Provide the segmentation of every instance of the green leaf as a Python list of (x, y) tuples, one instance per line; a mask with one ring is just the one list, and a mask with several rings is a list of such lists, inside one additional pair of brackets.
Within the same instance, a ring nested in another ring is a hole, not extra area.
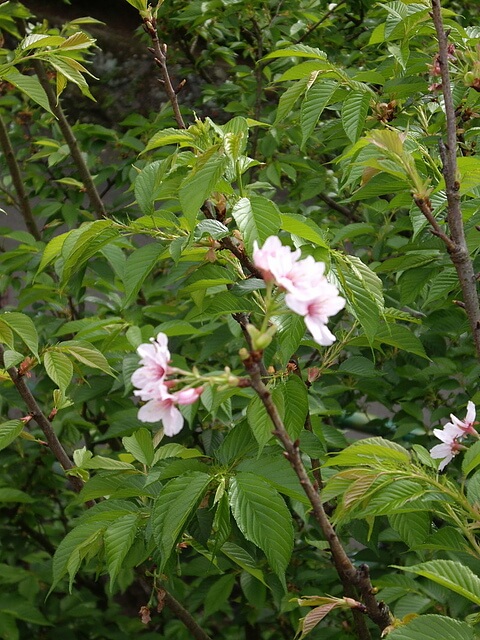
[(388, 634), (389, 640), (474, 640), (474, 631), (468, 624), (443, 616), (428, 614), (414, 619), (407, 624), (395, 629)]
[[(217, 316), (243, 312), (251, 312), (257, 309), (254, 303), (245, 296), (239, 297), (227, 291), (218, 293), (214, 296), (210, 296), (206, 297), (203, 303), (203, 311), (199, 314), (197, 309), (192, 309), (191, 313), (186, 318), (186, 320), (197, 321), (202, 318), (213, 318)], [(200, 315), (200, 318), (196, 317)]]
[(22, 431), (24, 427), (24, 422), (20, 420), (11, 420), (0, 424), (0, 450), (4, 449), (12, 442), (13, 442)]
[[(90, 545), (94, 546), (102, 535), (106, 527), (105, 522), (95, 522), (89, 521), (76, 527), (66, 535), (60, 543), (53, 557), (53, 579), (49, 594), (53, 591), (63, 577), (69, 573), (70, 577), (70, 589), (75, 575), (74, 564), (78, 570), (81, 561), (87, 553)], [(73, 556), (74, 563), (70, 564)]]
[(59, 388), (63, 392), (65, 392), (72, 379), (73, 373), (73, 365), (69, 358), (63, 353), (53, 349), (45, 352), (43, 361), (47, 374), (50, 378)]
[(462, 471), (466, 476), (472, 471), (477, 468), (480, 464), (480, 440), (471, 445), (465, 453), (462, 464)]
[(52, 113), (47, 95), (46, 94), (38, 79), (35, 75), (25, 75), (13, 70), (3, 75), (2, 79), (10, 83), (16, 87), (44, 109), (50, 113)]
[(476, 605), (480, 605), (480, 578), (467, 567), (457, 561), (449, 560), (433, 560), (422, 564), (406, 567), (402, 567), (391, 565), (395, 568), (427, 578), (453, 591), (475, 603)]
[(355, 143), (360, 137), (363, 131), (371, 97), (368, 93), (357, 91), (351, 91), (344, 102), (342, 110), (342, 121), (343, 127), (351, 142)]
[[(252, 399), (247, 407), (247, 420), (253, 434), (258, 443), (260, 452), (266, 444), (273, 436), (274, 425), (262, 401), (256, 394)], [(279, 385), (271, 391), (273, 401), (282, 416), (284, 412), (284, 398), (282, 389), (283, 385)]]
[(285, 48), (274, 51), (264, 56), (263, 60), (287, 57), (293, 57), (308, 58), (326, 60), (328, 55), (320, 49), (301, 44), (290, 45)]
[(265, 554), (271, 567), (285, 586), (285, 571), (290, 560), (293, 549), (293, 529), (291, 516), (282, 497), (261, 477), (252, 473), (240, 472), (231, 480), (228, 492), (231, 509), (237, 524), (245, 537), (259, 547)]
[[(0, 331), (1, 329), (1, 324), (6, 324), (13, 332), (17, 334), (38, 360), (40, 359), (38, 353), (38, 335), (34, 324), (30, 317), (18, 312), (5, 312), (0, 315)], [(9, 344), (10, 347), (14, 346)]]
[(308, 393), (304, 382), (300, 376), (294, 375), (290, 375), (286, 382), (281, 388), (283, 392), (285, 409), (284, 422), (286, 428), (291, 438), (295, 441), (299, 436), (304, 426), (308, 411)]
[(65, 239), (62, 246), (62, 256), (64, 261), (61, 278), (62, 285), (67, 284), (72, 275), (102, 248), (113, 239), (118, 236), (119, 232), (111, 220), (100, 220), (93, 222), (84, 224), (78, 229), (71, 231)]
[(272, 317), (272, 321), (278, 326), (277, 338), (280, 348), (281, 363), (284, 367), (298, 348), (302, 339), (305, 334), (305, 325), (303, 317), (299, 315), (290, 313), (284, 315)]
[(230, 542), (225, 542), (220, 550), (232, 561), (258, 580), (263, 584), (266, 585), (263, 573), (258, 567), (258, 564), (252, 556), (240, 546)]
[(117, 578), (122, 568), (123, 562), (135, 539), (138, 523), (138, 514), (128, 514), (116, 520), (108, 526), (104, 534), (105, 553), (107, 568), (110, 575), (110, 592), (112, 593)]
[(405, 513), (392, 514), (388, 516), (390, 524), (394, 530), (398, 532), (403, 541), (411, 548), (416, 548), (425, 541), (430, 531), (431, 521), (431, 517), (429, 513), (425, 512), (415, 512), (407, 514)]
[(122, 438), (122, 442), (126, 450), (134, 456), (136, 460), (147, 466), (151, 466), (154, 458), (154, 451), (151, 433), (147, 429), (143, 428), (138, 430), (130, 437), (126, 437)]
[(163, 570), (176, 544), (193, 512), (197, 508), (211, 481), (211, 477), (205, 473), (197, 472), (192, 472), (171, 480), (162, 490), (155, 503), (152, 517), (154, 536), (161, 554), (161, 560), (159, 566), (159, 572)]
[(303, 215), (290, 213), (286, 214), (281, 213), (280, 216), (282, 229), (296, 235), (301, 238), (307, 240), (317, 246), (327, 249), (329, 248), (322, 231), (313, 221)]
[(227, 157), (218, 155), (216, 149), (212, 149), (201, 157), (194, 169), (190, 172), (182, 182), (179, 192), (180, 203), (184, 214), (187, 221), (189, 230), (192, 231), (195, 227), (198, 214), (204, 202), (209, 198), (217, 183), (221, 178), (227, 163)]
[(289, 115), (298, 99), (305, 91), (309, 82), (309, 78), (305, 77), (291, 86), (284, 92), (280, 98), (275, 119), (274, 125), (276, 125), (283, 120)]
[(232, 210), (232, 215), (243, 237), (247, 250), (251, 254), (253, 251), (253, 247), (255, 240), (261, 246), (269, 236), (276, 235), (280, 227), (280, 213), (276, 205), (270, 200), (262, 196), (252, 196), (249, 198), (241, 198), (234, 206)]
[(299, 479), (289, 463), (283, 456), (279, 455), (277, 450), (274, 455), (262, 455), (260, 459), (256, 458), (248, 458), (239, 463), (237, 467), (238, 471), (246, 471), (254, 473), (262, 477), (278, 491), (284, 495), (295, 499), (306, 504), (310, 504), (308, 499), (300, 484)]
[(57, 345), (63, 352), (67, 353), (86, 366), (100, 370), (109, 375), (113, 375), (112, 371), (105, 356), (95, 347), (87, 341), (75, 340), (61, 342)]
[[(16, 593), (4, 593), (3, 591), (0, 601), (0, 612), (10, 615), (17, 619), (39, 626), (52, 626), (52, 623), (48, 621), (42, 613), (34, 606), (33, 606), (31, 601), (24, 598)], [(11, 640), (10, 636), (2, 635), (5, 640)], [(4, 632), (3, 627), (0, 632)]]
[(0, 487), (0, 503), (21, 503), (26, 504), (36, 502), (33, 498), (23, 491), (16, 489), (6, 488)]
[(207, 618), (214, 613), (222, 608), (223, 606), (228, 600), (235, 584), (236, 578), (235, 574), (225, 574), (217, 579), (207, 592), (204, 602), (204, 614)]
[(324, 109), (329, 103), (338, 85), (335, 81), (327, 80), (317, 80), (307, 91), (301, 106), (300, 121), (302, 136), (301, 148), (304, 149), (306, 144), (310, 138), (317, 124)]
[(179, 130), (172, 128), (168, 128), (156, 133), (149, 141), (143, 153), (154, 149), (163, 146), (175, 144), (179, 144), (182, 148), (184, 146), (189, 147), (194, 145), (195, 137), (187, 130)]
[(124, 275), (122, 279), (125, 289), (125, 297), (123, 303), (123, 308), (127, 308), (135, 299), (139, 292), (145, 280), (153, 270), (164, 250), (164, 246), (156, 242), (135, 249), (126, 260)]
[(163, 180), (169, 167), (168, 160), (157, 160), (146, 166), (138, 175), (135, 180), (134, 186), (135, 198), (141, 210), (144, 215), (150, 215), (154, 213), (154, 204), (159, 196)]
[(351, 356), (343, 361), (338, 368), (338, 371), (344, 373), (360, 377), (374, 377), (382, 374), (375, 369), (374, 363), (368, 358), (361, 356)]
[(60, 256), (63, 245), (68, 236), (70, 232), (67, 232), (56, 236), (49, 241), (44, 250), (36, 275), (36, 277), (50, 264), (57, 258)]
[(408, 451), (396, 443), (378, 437), (374, 438), (368, 438), (358, 442), (354, 443), (342, 451), (334, 455), (326, 462), (324, 466), (355, 466), (359, 464), (364, 465), (381, 466), (383, 461), (387, 461), (396, 462), (402, 465), (409, 464), (410, 458)]
[(87, 469), (121, 470), (135, 470), (135, 468), (132, 464), (111, 458), (103, 456), (98, 455), (82, 462), (82, 468)]
[(3, 638), (6, 640), (20, 640), (19, 631), (14, 616), (10, 614), (3, 612), (0, 604), (0, 627), (3, 631)]

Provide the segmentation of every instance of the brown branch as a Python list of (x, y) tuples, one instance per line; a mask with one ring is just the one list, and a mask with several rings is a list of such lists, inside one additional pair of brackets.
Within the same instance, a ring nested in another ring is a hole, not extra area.
[(36, 224), (29, 198), (25, 190), (24, 184), (20, 169), (8, 133), (5, 123), (0, 115), (0, 145), (3, 151), (8, 168), (11, 175), (13, 184), (18, 197), (18, 206), (25, 223), (26, 228), (36, 240), (41, 240), (41, 235)]
[(480, 307), (478, 297), (475, 274), (466, 242), (460, 202), (460, 185), (457, 179), (457, 138), (456, 119), (450, 80), (448, 64), (449, 47), (447, 35), (443, 23), (440, 0), (432, 0), (432, 16), (439, 44), (439, 62), (441, 74), (446, 120), (446, 143), (440, 142), (440, 153), (442, 161), (448, 207), (447, 216), (451, 239), (453, 246), (447, 248), (457, 273), (463, 294), (465, 309), (472, 331), (477, 356), (480, 360)]
[[(64, 470), (66, 471), (73, 468), (73, 464), (59, 440), (54, 430), (50, 421), (42, 411), (30, 390), (25, 381), (25, 376), (21, 375), (16, 367), (12, 366), (7, 369), (8, 374), (27, 407), (30, 415), (35, 421), (43, 432), (48, 445), (50, 449)], [(74, 491), (80, 492), (83, 487), (83, 482), (79, 477), (73, 476), (69, 476), (69, 481)], [(0, 367), (5, 368), (4, 354), (5, 352), (3, 345), (0, 343)], [(91, 506), (95, 503), (90, 501), (85, 504)]]
[(89, 199), (90, 205), (94, 211), (97, 218), (100, 219), (104, 218), (107, 214), (102, 200), (95, 185), (92, 175), (83, 156), (74, 133), (66, 117), (62, 107), (49, 80), (44, 66), (42, 62), (38, 60), (33, 60), (32, 65), (40, 83), (42, 86), (47, 96), (50, 108), (57, 119), (58, 124), (79, 173), (80, 178), (84, 186)]
[(299, 39), (294, 42), (294, 44), (299, 44), (303, 42), (306, 38), (310, 36), (313, 31), (315, 30), (335, 12), (341, 5), (345, 4), (345, 0), (338, 3), (330, 10), (319, 20), (310, 27), (308, 29)]
[(157, 22), (155, 17), (144, 18), (144, 29), (150, 36), (153, 46), (150, 50), (154, 56), (154, 60), (161, 70), (163, 85), (168, 98), (171, 104), (177, 124), (180, 129), (187, 129), (182, 116), (177, 97), (177, 93), (172, 84), (167, 64), (167, 45), (160, 42), (157, 30)]
[(331, 208), (335, 210), (343, 215), (352, 222), (356, 222), (360, 221), (360, 218), (354, 209), (349, 208), (336, 202), (333, 198), (323, 193), (319, 193), (318, 197)]
[(448, 251), (455, 249), (455, 244), (448, 235), (444, 233), (434, 216), (433, 213), (430, 201), (426, 199), (419, 197), (414, 197), (415, 203), (423, 214), (430, 224), (432, 228), (432, 233), (438, 237), (444, 242), (446, 246)]
[[(252, 386), (262, 401), (274, 426), (273, 433), (283, 445), (285, 449), (284, 454), (289, 461), (299, 480), (310, 502), (314, 516), (320, 527), (329, 545), (334, 565), (345, 589), (351, 592), (351, 587), (358, 587), (366, 608), (368, 617), (382, 630), (391, 625), (391, 615), (387, 606), (376, 599), (367, 572), (363, 570), (359, 572), (352, 563), (345, 551), (326, 513), (321, 499), (305, 468), (297, 442), (293, 442), (286, 430), (268, 389), (262, 380), (260, 369), (261, 353), (252, 351), (244, 363), (245, 368), (251, 378)], [(363, 617), (354, 616), (357, 627), (358, 637), (363, 640), (371, 637)]]
[(182, 606), (168, 591), (164, 590), (164, 595), (163, 599), (167, 607), (171, 610), (190, 632), (192, 636), (195, 640), (211, 640), (211, 638), (198, 624), (189, 611)]

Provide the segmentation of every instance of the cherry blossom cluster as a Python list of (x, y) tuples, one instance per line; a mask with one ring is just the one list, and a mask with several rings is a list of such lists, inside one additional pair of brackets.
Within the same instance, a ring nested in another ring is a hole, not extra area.
[(301, 254), (299, 249), (292, 251), (290, 247), (283, 245), (277, 236), (269, 236), (261, 248), (254, 242), (253, 260), (255, 265), (261, 272), (265, 281), (274, 283), (286, 292), (285, 303), (294, 312), (304, 317), (305, 324), (315, 340), (319, 345), (326, 346), (332, 345), (336, 338), (326, 326), (329, 318), (345, 307), (345, 299), (340, 296), (336, 286), (328, 282), (324, 274), (325, 267), (324, 263), (315, 261), (313, 257), (309, 256), (304, 259), (299, 259)]
[(451, 421), (444, 425), (443, 429), (434, 429), (433, 432), (436, 437), (442, 441), (442, 444), (435, 445), (430, 451), (431, 457), (435, 459), (443, 459), (438, 468), (441, 472), (449, 462), (458, 454), (460, 450), (465, 449), (464, 445), (460, 444), (463, 439), (468, 435), (473, 435), (478, 438), (479, 434), (474, 427), (476, 415), (476, 410), (473, 402), (469, 401), (467, 405), (467, 413), (465, 419), (462, 421), (452, 414), (450, 416)]
[(170, 436), (176, 435), (183, 427), (184, 419), (176, 405), (189, 405), (194, 403), (199, 397), (203, 391), (203, 387), (189, 388), (171, 392), (172, 388), (178, 386), (180, 380), (167, 377), (174, 376), (184, 372), (169, 365), (171, 358), (168, 346), (168, 337), (163, 333), (159, 333), (155, 339), (152, 338), (150, 343), (141, 344), (136, 350), (140, 357), (140, 368), (135, 371), (131, 378), (132, 383), (137, 389), (133, 393), (146, 403), (139, 409), (138, 418), (141, 422), (154, 423), (162, 420), (165, 435)]

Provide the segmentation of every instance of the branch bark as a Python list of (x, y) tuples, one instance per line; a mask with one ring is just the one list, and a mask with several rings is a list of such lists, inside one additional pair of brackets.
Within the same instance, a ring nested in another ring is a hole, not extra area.
[(477, 356), (480, 360), (480, 309), (475, 274), (466, 242), (463, 223), (460, 200), (460, 185), (457, 179), (457, 134), (455, 110), (453, 100), (448, 63), (449, 50), (447, 33), (445, 31), (442, 17), (440, 0), (432, 0), (432, 16), (439, 44), (439, 62), (441, 74), (446, 120), (446, 143), (440, 141), (440, 155), (442, 160), (448, 206), (447, 211), (447, 217), (450, 233), (450, 244), (443, 239), (456, 270), (462, 290), (466, 312), (471, 326)]
[(18, 204), (20, 212), (24, 220), (26, 228), (36, 240), (41, 240), (41, 235), (36, 224), (29, 198), (25, 190), (22, 176), (10, 139), (6, 125), (2, 117), (0, 115), (0, 145), (3, 151), (8, 168), (11, 175), (13, 184), (18, 197)]
[(189, 611), (184, 608), (168, 591), (164, 590), (164, 601), (167, 607), (171, 610), (190, 632), (192, 636), (195, 640), (211, 640), (210, 636), (200, 627)]
[(98, 219), (106, 217), (107, 213), (102, 200), (96, 187), (91, 173), (86, 163), (81, 151), (74, 133), (66, 117), (62, 107), (55, 94), (55, 92), (49, 80), (42, 62), (38, 60), (33, 60), (32, 65), (40, 83), (42, 86), (47, 96), (51, 110), (58, 120), (58, 124), (64, 138), (69, 148), (73, 160), (78, 170), (82, 182), (89, 199), (90, 205)]
[[(359, 590), (368, 616), (382, 631), (391, 624), (391, 615), (387, 606), (382, 602), (377, 601), (366, 569), (357, 570), (346, 553), (325, 511), (321, 497), (310, 479), (303, 463), (298, 443), (293, 441), (287, 432), (269, 391), (262, 379), (260, 364), (262, 357), (261, 352), (251, 352), (249, 356), (244, 362), (244, 366), (250, 377), (252, 386), (262, 401), (274, 425), (273, 433), (283, 445), (285, 450), (284, 455), (288, 459), (300, 482), (310, 502), (314, 516), (320, 527), (329, 545), (333, 562), (347, 594), (355, 587)], [(370, 633), (366, 625), (365, 618), (357, 611), (353, 610), (358, 639), (365, 640), (370, 639)]]
[[(50, 421), (42, 411), (26, 383), (24, 376), (19, 373), (17, 368), (12, 366), (6, 370), (9, 375), (18, 392), (27, 406), (29, 413), (43, 432), (46, 440), (50, 449), (64, 470), (66, 471), (73, 468), (73, 464), (59, 440), (54, 430)], [(83, 487), (83, 481), (78, 477), (74, 476), (70, 476), (69, 481), (74, 491), (80, 492)], [(0, 343), (0, 367), (5, 368), (4, 355), (5, 351), (3, 345)], [(94, 501), (88, 501), (86, 504), (93, 507)]]

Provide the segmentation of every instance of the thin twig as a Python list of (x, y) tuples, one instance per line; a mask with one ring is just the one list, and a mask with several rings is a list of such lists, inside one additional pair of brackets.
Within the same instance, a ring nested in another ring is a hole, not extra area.
[(187, 129), (182, 116), (177, 97), (177, 93), (172, 84), (167, 64), (167, 45), (160, 42), (158, 35), (156, 18), (152, 17), (151, 19), (144, 18), (144, 29), (149, 35), (153, 44), (151, 51), (154, 56), (154, 60), (161, 70), (164, 89), (171, 104), (177, 124), (180, 129)]
[(40, 83), (46, 93), (51, 111), (57, 118), (59, 127), (70, 151), (70, 153), (79, 173), (80, 178), (84, 186), (89, 199), (90, 205), (94, 211), (97, 218), (100, 219), (106, 217), (107, 213), (105, 207), (96, 187), (91, 173), (86, 163), (81, 151), (74, 133), (66, 117), (60, 102), (58, 101), (53, 88), (49, 80), (43, 64), (40, 60), (33, 60), (32, 65)]
[[(66, 471), (73, 468), (73, 464), (59, 440), (54, 430), (50, 421), (42, 411), (26, 383), (25, 377), (19, 373), (15, 366), (7, 368), (7, 372), (16, 388), (26, 405), (30, 415), (35, 421), (43, 432), (48, 445), (50, 449), (64, 470)], [(84, 484), (80, 478), (75, 476), (69, 476), (69, 481), (75, 491), (80, 492)], [(2, 344), (0, 344), (0, 367), (5, 368), (4, 354), (5, 350)], [(91, 507), (94, 503), (89, 501), (86, 504)]]
[[(310, 479), (303, 463), (298, 443), (293, 441), (287, 432), (269, 391), (261, 377), (260, 364), (261, 356), (258, 352), (251, 352), (249, 357), (243, 363), (251, 379), (252, 387), (256, 392), (263, 403), (274, 426), (273, 434), (278, 438), (285, 448), (284, 454), (289, 461), (297, 476), (303, 489), (311, 504), (314, 517), (320, 526), (329, 545), (334, 565), (345, 589), (353, 586), (358, 588), (366, 608), (368, 617), (382, 630), (391, 625), (391, 615), (387, 606), (376, 599), (367, 573), (364, 569), (359, 573), (346, 553), (326, 513), (320, 496)], [(361, 640), (371, 637), (364, 618), (355, 616), (358, 636)]]
[(331, 208), (335, 210), (343, 215), (352, 222), (356, 222), (360, 221), (360, 218), (353, 208), (352, 209), (338, 203), (331, 197), (323, 193), (319, 193), (318, 197)]
[(313, 31), (315, 30), (335, 12), (341, 5), (345, 4), (345, 0), (342, 1), (334, 5), (332, 9), (327, 12), (324, 16), (310, 27), (308, 29), (299, 39), (294, 42), (294, 44), (299, 44), (303, 42), (306, 38), (310, 36)]
[(466, 242), (460, 202), (460, 185), (457, 179), (457, 134), (455, 110), (453, 100), (448, 64), (449, 48), (447, 35), (443, 23), (440, 0), (432, 0), (432, 16), (439, 44), (439, 61), (442, 83), (446, 121), (447, 143), (440, 142), (440, 155), (442, 160), (448, 206), (447, 215), (452, 247), (446, 246), (457, 273), (462, 290), (466, 312), (472, 330), (477, 356), (480, 360), (480, 308), (477, 290), (475, 273)]
[(3, 151), (9, 171), (11, 175), (13, 184), (18, 197), (18, 206), (25, 223), (26, 228), (36, 240), (41, 240), (41, 235), (36, 224), (29, 198), (25, 190), (24, 184), (20, 169), (8, 133), (5, 123), (0, 115), (0, 145)]
[(426, 199), (419, 197), (414, 197), (415, 203), (423, 214), (430, 224), (432, 228), (432, 233), (438, 237), (444, 242), (449, 252), (455, 248), (455, 244), (448, 235), (444, 233), (433, 214), (433, 212), (430, 201)]

